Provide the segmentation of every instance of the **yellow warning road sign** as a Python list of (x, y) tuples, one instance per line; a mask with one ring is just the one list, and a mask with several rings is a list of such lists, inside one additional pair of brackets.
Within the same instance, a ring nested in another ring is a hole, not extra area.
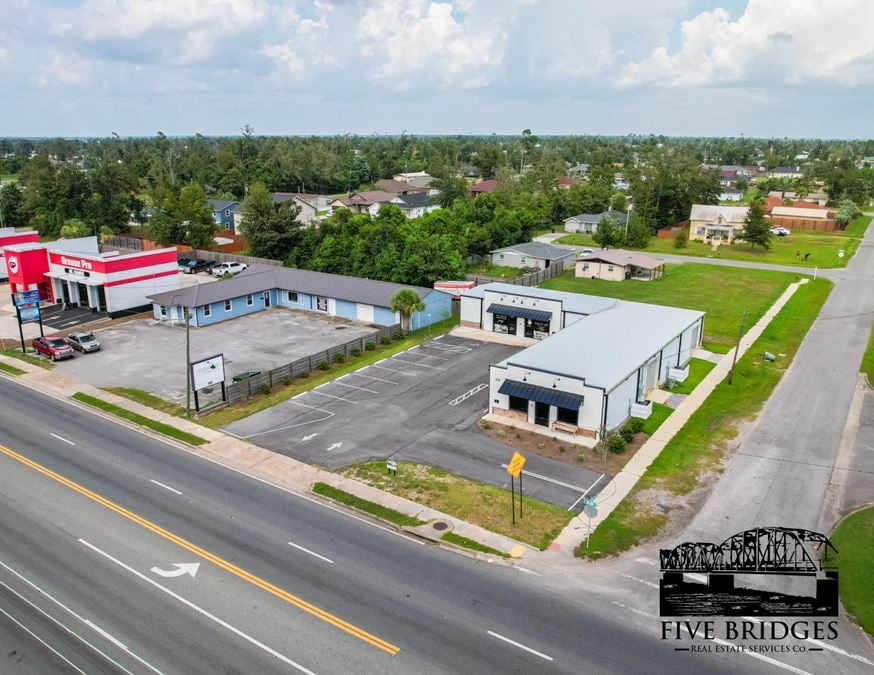
[(514, 477), (519, 477), (526, 461), (526, 458), (518, 452), (515, 451), (507, 467), (507, 472)]

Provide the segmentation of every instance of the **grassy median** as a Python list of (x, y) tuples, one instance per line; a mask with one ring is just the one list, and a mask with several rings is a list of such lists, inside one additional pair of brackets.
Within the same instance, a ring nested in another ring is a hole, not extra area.
[(869, 507), (848, 516), (839, 523), (831, 535), (830, 539), (837, 549), (840, 579), (840, 596), (846, 610), (868, 634), (874, 635), (874, 507)]
[(869, 386), (874, 386), (874, 325), (869, 336), (869, 340), (860, 366), (860, 371), (866, 374)]
[(480, 483), (440, 469), (407, 462), (398, 462), (397, 476), (388, 476), (385, 461), (374, 461), (347, 467), (342, 474), (489, 530), (532, 545), (542, 550), (546, 548), (575, 514), (556, 506), (525, 497), (523, 504), (523, 519), (517, 517), (514, 525), (511, 516), (511, 495), (509, 491), (491, 485)]
[[(581, 546), (575, 551), (579, 557), (598, 558), (619, 554), (655, 535), (668, 519), (653, 504), (652, 494), (665, 494), (665, 501), (688, 494), (698, 487), (702, 476), (720, 470), (730, 441), (736, 437), (740, 424), (755, 417), (762, 408), (791, 362), (803, 339), (819, 312), (833, 285), (829, 280), (820, 279), (801, 286), (742, 358), (737, 361), (733, 383), (721, 382), (650, 466), (627, 497), (592, 534), (588, 550)], [(765, 351), (782, 355), (774, 362), (767, 362), (761, 357)]]
[(185, 417), (186, 411), (184, 406), (170, 402), (149, 392), (135, 388), (117, 387), (102, 387), (103, 390), (177, 417)]
[(55, 367), (54, 363), (42, 357), (35, 356), (29, 353), (24, 353), (19, 349), (3, 349), (0, 353), (5, 356), (18, 359), (32, 365), (40, 367), (47, 370), (51, 370)]
[(416, 518), (362, 498), (322, 482), (318, 482), (313, 485), (312, 492), (327, 497), (337, 502), (348, 506), (399, 526), (420, 526), (426, 522)]
[(78, 401), (99, 409), (136, 424), (147, 428), (180, 441), (194, 445), (207, 444), (207, 440), (176, 428), (172, 426), (143, 416), (103, 400), (81, 392), (77, 392), (71, 397)]
[(26, 374), (26, 371), (4, 362), (0, 362), (0, 370), (6, 373), (11, 375), (18, 376)]

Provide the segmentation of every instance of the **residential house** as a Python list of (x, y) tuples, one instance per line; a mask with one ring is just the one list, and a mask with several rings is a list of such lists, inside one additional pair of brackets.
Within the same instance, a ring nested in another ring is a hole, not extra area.
[(524, 242), (516, 245), (490, 251), (490, 260), (493, 265), (520, 268), (529, 268), (546, 269), (556, 262), (560, 262), (566, 268), (573, 264), (576, 252), (567, 248), (539, 242)]
[(391, 310), (391, 299), (402, 289), (412, 289), (425, 305), (425, 309), (412, 314), (410, 326), (413, 330), (441, 321), (446, 312), (451, 311), (452, 295), (432, 289), (374, 280), (279, 266), (253, 265), (231, 279), (215, 283), (191, 285), (177, 290), (150, 295), (155, 320), (182, 321), (183, 308), (189, 308), (193, 326), (205, 326), (275, 307), (309, 311), (384, 326), (400, 323), (400, 314)]
[(813, 192), (805, 194), (803, 198), (800, 198), (798, 193), (794, 191), (772, 191), (767, 195), (770, 196), (778, 197), (782, 200), (788, 199), (793, 201), (802, 199), (807, 203), (813, 203), (823, 207), (827, 205), (829, 198), (825, 192)]
[(417, 188), (428, 188), (435, 179), (426, 172), (424, 171), (419, 171), (417, 172), (410, 172), (400, 173), (393, 176), (394, 181), (405, 183)]
[(638, 252), (619, 249), (612, 249), (582, 256), (576, 259), (575, 277), (616, 281), (620, 281), (628, 279), (643, 280), (654, 280), (662, 277), (664, 273), (664, 261)]
[(568, 175), (572, 177), (584, 178), (587, 176), (590, 166), (589, 164), (583, 163), (579, 163), (575, 165), (568, 168)]
[(234, 229), (234, 222), (232, 212), (234, 208), (240, 204), (238, 201), (230, 200), (209, 199), (208, 202), (213, 210), (213, 218), (220, 229)]
[(564, 175), (558, 177), (557, 182), (559, 188), (567, 190), (574, 186), (579, 185), (583, 183), (583, 179)]
[(709, 242), (731, 243), (744, 228), (749, 207), (706, 205), (695, 204), (691, 207), (689, 238), (693, 240), (701, 240)]
[(380, 204), (387, 203), (391, 203), (398, 195), (379, 190), (373, 191), (365, 191), (354, 193), (347, 198), (338, 199), (331, 203), (332, 209), (343, 208), (347, 208), (356, 213), (368, 213), (371, 215), (377, 215)]
[(772, 227), (784, 227), (793, 231), (804, 230), (834, 232), (837, 228), (835, 214), (827, 209), (814, 205), (806, 207), (788, 206), (780, 206), (772, 207), (770, 214), (770, 222)]
[(864, 168), (870, 168), (874, 167), (874, 156), (866, 156), (859, 160), (855, 163), (856, 167), (861, 169)]
[(423, 192), (399, 195), (390, 202), (396, 204), (404, 213), (408, 219), (414, 219), (441, 207), (435, 202), (433, 197), (428, 194)]
[(628, 214), (620, 211), (607, 211), (597, 214), (581, 214), (564, 219), (564, 228), (566, 232), (579, 233), (592, 233), (596, 232), (598, 227), (603, 219), (609, 216), (618, 227), (625, 228), (628, 218)]
[(391, 179), (381, 179), (375, 182), (376, 189), (394, 195), (401, 195), (423, 191), (427, 192), (427, 188), (418, 187), (410, 183)]
[(723, 188), (719, 196), (719, 201), (725, 201), (738, 202), (742, 201), (744, 191), (739, 189), (731, 188)]
[(775, 168), (769, 172), (769, 176), (773, 178), (794, 179), (799, 179), (803, 177), (803, 174), (800, 167), (781, 166)]
[(501, 185), (496, 179), (485, 179), (477, 182), (469, 186), (468, 190), (470, 195), (475, 198), (482, 194), (491, 193)]

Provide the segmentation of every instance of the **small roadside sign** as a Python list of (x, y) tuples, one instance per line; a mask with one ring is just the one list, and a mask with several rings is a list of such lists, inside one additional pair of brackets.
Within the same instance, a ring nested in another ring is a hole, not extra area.
[(397, 461), (389, 458), (386, 462), (387, 470), (389, 474), (397, 475)]
[(518, 452), (515, 451), (507, 467), (507, 472), (513, 477), (519, 477), (526, 461), (526, 458)]
[(19, 307), (32, 304), (36, 304), (40, 302), (40, 294), (39, 290), (29, 290), (27, 291), (19, 292), (14, 294), (14, 302), (16, 307)]
[(838, 257), (841, 258), (843, 258), (845, 254), (845, 253), (844, 249), (839, 249), (838, 253)]
[(38, 305), (31, 305), (23, 307), (19, 307), (19, 314), (21, 323), (28, 323), (40, 321), (40, 309)]

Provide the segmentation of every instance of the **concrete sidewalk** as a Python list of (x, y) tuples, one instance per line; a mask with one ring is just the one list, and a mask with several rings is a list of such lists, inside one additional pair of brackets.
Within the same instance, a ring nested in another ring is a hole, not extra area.
[[(229, 467), (265, 481), (296, 492), (310, 492), (315, 482), (322, 482), (364, 499), (427, 522), (438, 520), (448, 523), (450, 531), (515, 558), (535, 549), (504, 536), (362, 483), (267, 450), (246, 441), (155, 409), (13, 357), (0, 356), (1, 361), (25, 371), (25, 375), (10, 378), (52, 396), (69, 398), (77, 392), (81, 392), (143, 416), (205, 439), (208, 443), (198, 446), (190, 446), (145, 429), (145, 432), (200, 456), (217, 461)], [(130, 426), (137, 426), (111, 415), (90, 407), (91, 411)], [(427, 536), (427, 528), (414, 528), (415, 533)], [(427, 537), (436, 541), (442, 532)], [(479, 557), (489, 557), (484, 554), (475, 554)]]
[[(572, 520), (552, 543), (550, 550), (572, 557), (574, 549), (584, 542), (589, 532), (594, 532), (597, 528), (628, 495), (648, 468), (666, 446), (686, 423), (694, 412), (704, 403), (716, 386), (726, 378), (731, 368), (734, 353), (731, 349), (645, 443), (625, 466), (601, 492), (598, 498), (597, 515), (590, 521), (583, 513)], [(760, 336), (768, 325), (802, 284), (806, 284), (808, 280), (804, 279), (790, 285), (753, 327), (742, 337), (738, 349), (739, 359)]]

